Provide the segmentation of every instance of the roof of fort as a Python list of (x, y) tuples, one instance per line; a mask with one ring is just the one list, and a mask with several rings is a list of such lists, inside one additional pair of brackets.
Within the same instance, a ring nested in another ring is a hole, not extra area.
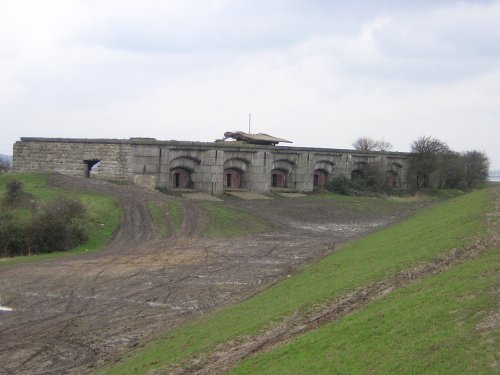
[(346, 154), (345, 153), (364, 155), (372, 155), (377, 154), (407, 157), (412, 154), (407, 152), (387, 151), (382, 152), (378, 151), (366, 151), (347, 149), (309, 147), (285, 146), (277, 146), (270, 144), (253, 144), (243, 141), (224, 141), (208, 142), (188, 141), (166, 140), (158, 140), (154, 138), (146, 138), (138, 137), (126, 139), (100, 138), (55, 138), (33, 137), (21, 137), (21, 142), (41, 142), (64, 143), (81, 143), (94, 144), (98, 143), (105, 144), (123, 144), (151, 146), (162, 146), (204, 149), (209, 148), (228, 149), (232, 149), (236, 148), (240, 149), (257, 150), (261, 149), (270, 151), (275, 150), (294, 152), (317, 152)]

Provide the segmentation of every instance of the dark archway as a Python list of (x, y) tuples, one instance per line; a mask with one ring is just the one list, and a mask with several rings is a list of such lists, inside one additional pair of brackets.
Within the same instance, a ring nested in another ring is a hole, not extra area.
[(271, 173), (271, 186), (274, 188), (283, 188), (287, 187), (287, 172), (280, 169), (273, 169)]
[(354, 180), (363, 179), (364, 177), (364, 172), (362, 170), (356, 169), (351, 172), (351, 179)]
[(88, 160), (84, 160), (85, 168), (85, 176), (86, 178), (90, 178), (90, 174), (94, 166), (101, 162), (100, 161), (99, 159), (90, 159)]
[(398, 175), (398, 173), (397, 172), (393, 170), (390, 170), (386, 172), (386, 182), (389, 187), (397, 187)]
[(319, 169), (314, 171), (314, 175), (313, 186), (316, 188), (321, 188), (325, 186), (328, 173), (323, 170), (322, 170)]
[(237, 169), (233, 168), (228, 168), (224, 170), (224, 187), (227, 188), (232, 188), (234, 189), (241, 188), (242, 172)]
[(194, 185), (191, 178), (191, 172), (188, 170), (184, 168), (179, 167), (171, 170), (171, 174), (172, 182), (171, 186), (175, 189), (181, 189), (192, 188), (195, 186)]

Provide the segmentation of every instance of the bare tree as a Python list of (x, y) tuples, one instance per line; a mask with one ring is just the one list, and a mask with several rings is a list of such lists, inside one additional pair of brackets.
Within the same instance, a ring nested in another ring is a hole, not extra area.
[(416, 178), (416, 183), (417, 187), (422, 188), (430, 187), (431, 183), (431, 175), (438, 169), (441, 156), (450, 152), (447, 144), (435, 138), (423, 136), (413, 142), (411, 146), (411, 151), (416, 154), (412, 161), (412, 168)]
[(391, 143), (386, 141), (382, 139), (376, 142), (375, 150), (380, 151), (390, 151), (392, 148), (393, 147)]
[(364, 136), (358, 138), (354, 141), (352, 145), (356, 150), (361, 151), (370, 151), (375, 150), (377, 146), (377, 142), (369, 137)]
[(352, 145), (356, 150), (363, 151), (388, 151), (392, 148), (392, 144), (384, 140), (377, 141), (367, 136), (357, 138)]
[(438, 187), (443, 189), (446, 188), (463, 188), (464, 184), (465, 174), (464, 159), (460, 153), (449, 150), (439, 155), (436, 167), (436, 169), (433, 174), (433, 179)]
[(471, 187), (477, 186), (479, 184), (486, 182), (488, 178), (490, 162), (487, 156), (484, 152), (473, 150), (474, 151), (469, 151), (462, 154), (465, 166), (465, 180), (468, 186)]

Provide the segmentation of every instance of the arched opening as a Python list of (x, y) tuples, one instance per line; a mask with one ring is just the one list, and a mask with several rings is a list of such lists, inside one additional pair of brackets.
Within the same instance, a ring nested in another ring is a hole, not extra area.
[(388, 170), (390, 171), (386, 171), (386, 182), (389, 187), (397, 187), (398, 174), (397, 172), (393, 170)]
[(295, 174), (294, 172), (296, 164), (295, 160), (283, 159), (273, 160), (271, 172), (271, 187), (277, 189), (284, 188), (288, 189), (294, 187), (295, 183)]
[(90, 159), (88, 160), (84, 160), (85, 168), (85, 176), (86, 178), (90, 178), (91, 172), (94, 167), (100, 163), (100, 160), (98, 159)]
[(241, 188), (242, 176), (242, 172), (236, 169), (232, 168), (227, 168), (225, 169), (224, 170), (224, 187), (229, 189), (231, 188), (236, 189)]
[(271, 186), (274, 188), (283, 188), (287, 187), (287, 172), (280, 169), (273, 169), (271, 173)]
[(356, 169), (351, 172), (351, 179), (354, 180), (363, 179), (364, 175), (364, 172), (362, 170)]
[(351, 179), (354, 180), (365, 179), (366, 177), (366, 173), (369, 164), (363, 161), (357, 161), (359, 162), (355, 162), (353, 167), (354, 167), (351, 173)]
[(178, 167), (179, 168), (174, 168), (171, 170), (171, 174), (172, 182), (171, 184), (172, 188), (177, 189), (181, 189), (192, 188), (195, 186), (194, 185), (191, 178), (191, 171), (188, 170), (184, 168)]
[(321, 188), (325, 186), (327, 178), (327, 172), (318, 169), (314, 171), (314, 175), (313, 186), (316, 188)]

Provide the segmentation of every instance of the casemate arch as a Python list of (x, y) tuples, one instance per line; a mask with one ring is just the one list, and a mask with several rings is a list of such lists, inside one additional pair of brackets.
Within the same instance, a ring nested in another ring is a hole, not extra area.
[(194, 188), (195, 184), (193, 178), (193, 176), (196, 172), (198, 166), (202, 160), (188, 156), (181, 156), (183, 157), (178, 157), (172, 160), (169, 165), (170, 176), (169, 183), (171, 188), (177, 189), (181, 189)]
[(368, 164), (368, 163), (363, 161), (359, 161), (359, 162), (354, 163), (354, 167), (351, 173), (351, 178), (352, 180), (361, 179), (365, 177), (365, 170)]
[(400, 183), (400, 176), (399, 176), (401, 168), (403, 167), (400, 163), (394, 162), (390, 164), (390, 169), (386, 171), (386, 182), (388, 186), (397, 188)]
[(293, 177), (294, 179), (293, 173), (295, 165), (295, 162), (284, 159), (274, 161), (272, 165), (271, 176), (271, 188), (293, 188)]
[[(379, 168), (382, 175), (386, 172), (387, 184), (403, 189), (409, 186), (408, 175), (413, 154), (398, 152), (382, 152), (362, 151), (326, 148), (296, 147), (249, 143), (243, 139), (233, 142), (220, 141), (208, 142), (163, 141), (150, 138), (110, 139), (44, 138), (24, 137), (14, 144), (12, 173), (59, 172), (65, 175), (129, 181), (150, 188), (157, 186), (172, 188), (191, 188), (211, 194), (222, 194), (224, 189), (245, 188), (257, 192), (268, 193), (274, 188), (287, 188), (303, 192), (313, 191), (314, 187), (321, 187), (336, 175), (357, 178), (367, 170), (360, 161)], [(266, 135), (259, 135), (260, 139), (266, 139)]]
[(315, 163), (314, 167), (313, 188), (321, 188), (325, 186), (328, 181), (328, 177), (332, 175), (334, 166), (333, 162), (326, 160), (322, 160)]
[(240, 158), (231, 158), (224, 162), (223, 180), (223, 184), (225, 189), (232, 189), (247, 188), (248, 183), (248, 179), (247, 172), (250, 161), (246, 159)]

